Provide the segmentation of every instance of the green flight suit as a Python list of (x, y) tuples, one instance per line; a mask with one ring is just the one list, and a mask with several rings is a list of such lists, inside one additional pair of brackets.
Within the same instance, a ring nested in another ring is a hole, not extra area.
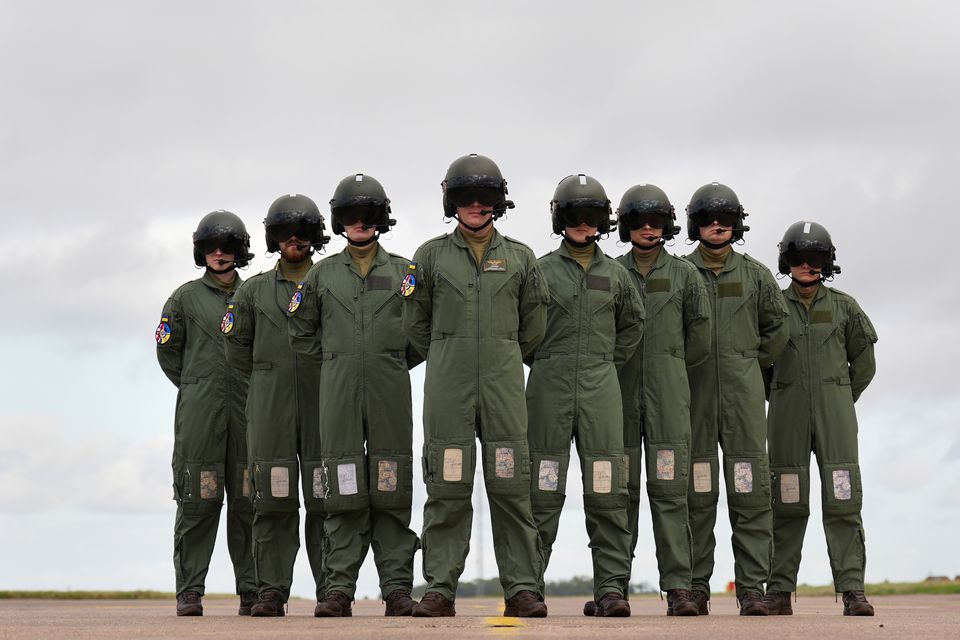
[(295, 559), (299, 548), (299, 500), (298, 479), (302, 473), (306, 547), (319, 601), (325, 593), (324, 543), (323, 520), (325, 515), (320, 490), (321, 457), (319, 435), (317, 430), (320, 368), (319, 359), (294, 353), (288, 343), (287, 310), (297, 284), (281, 275), (279, 260), (275, 268), (249, 278), (238, 290), (228, 305), (222, 326), (228, 363), (249, 375), (249, 389), (246, 407), (247, 433), (253, 501), (256, 513), (253, 523), (253, 551), (257, 580), (257, 591), (278, 590), (286, 601), (289, 596)]
[(643, 308), (626, 270), (596, 247), (587, 271), (571, 256), (564, 241), (558, 249), (538, 259), (550, 292), (545, 338), (533, 356), (526, 393), (529, 422), (528, 438), (531, 460), (531, 501), (544, 552), (544, 572), (557, 536), (564, 499), (571, 440), (575, 439), (582, 472), (586, 525), (593, 562), (595, 601), (611, 591), (624, 596), (630, 570), (630, 532), (627, 521), (627, 462), (624, 458), (622, 411), (617, 371), (635, 351), (643, 334)]
[(471, 500), (476, 460), (476, 437), (480, 438), (485, 484), (489, 500), (495, 552), (504, 594), (507, 600), (523, 589), (540, 594), (543, 555), (529, 501), (530, 459), (528, 451), (523, 359), (531, 355), (544, 336), (548, 291), (535, 257), (529, 247), (494, 231), (485, 256), (478, 266), (458, 227), (453, 233), (428, 241), (417, 250), (404, 289), (403, 327), (412, 345), (427, 361), (425, 384), (423, 465), (427, 491), (423, 530), (423, 570), (428, 590), (453, 600), (469, 548), (473, 512)]
[(347, 248), (313, 266), (290, 306), (289, 321), (290, 344), (297, 353), (322, 357), (319, 424), (325, 493), (328, 589), (354, 597), (358, 573), (372, 542), (383, 599), (399, 587), (410, 592), (413, 585), (413, 559), (420, 542), (410, 527), (412, 498), (412, 413), (409, 369), (422, 362), (402, 332), (400, 286), (410, 260), (391, 254), (378, 245), (368, 275), (361, 276)]
[(862, 491), (857, 442), (858, 427), (854, 404), (875, 375), (874, 343), (878, 340), (874, 327), (854, 299), (846, 293), (820, 285), (809, 312), (792, 285), (784, 290), (789, 312), (790, 339), (787, 347), (772, 369), (768, 426), (774, 532), (774, 554), (768, 590), (795, 592), (804, 535), (809, 516), (810, 452), (815, 451), (820, 472), (823, 522), (836, 592), (864, 589), (865, 546), (861, 514)]
[(691, 397), (686, 367), (701, 363), (710, 355), (710, 309), (703, 280), (691, 264), (661, 248), (650, 271), (644, 276), (638, 271), (632, 251), (617, 259), (629, 272), (642, 300), (646, 314), (644, 334), (641, 345), (620, 371), (619, 379), (622, 395), (625, 449), (629, 457), (630, 481), (629, 525), (632, 534), (631, 557), (638, 543), (643, 451), (646, 455), (646, 491), (649, 499), (660, 579), (659, 586), (662, 591), (691, 588), (691, 541), (687, 504), (691, 443), (690, 409)]
[(765, 391), (761, 370), (770, 366), (783, 350), (788, 338), (785, 303), (775, 280), (764, 264), (731, 250), (719, 275), (706, 268), (699, 249), (686, 258), (698, 268), (705, 282), (713, 330), (710, 355), (705, 361), (688, 369), (691, 394), (692, 460), (688, 501), (693, 546), (692, 589), (710, 593), (709, 581), (713, 571), (716, 541), (714, 536), (719, 488), (718, 442), (724, 452), (724, 475), (734, 554), (736, 594), (738, 598), (748, 591), (763, 593), (769, 570), (772, 547), (772, 517), (770, 505), (770, 480), (766, 447)]
[[(179, 287), (166, 302), (156, 334), (158, 361), (164, 373), (178, 389), (174, 426), (173, 487), (177, 508), (174, 532), (174, 559), (177, 593), (194, 590), (203, 596), (205, 579), (214, 547), (225, 493), (227, 500), (227, 545), (234, 568), (237, 594), (255, 591), (254, 567), (250, 553), (253, 510), (244, 481), (247, 457), (243, 411), (247, 387), (247, 379), (225, 364), (219, 327), (231, 290), (222, 290), (208, 272), (201, 277)], [(241, 281), (238, 275), (232, 286), (238, 287)]]

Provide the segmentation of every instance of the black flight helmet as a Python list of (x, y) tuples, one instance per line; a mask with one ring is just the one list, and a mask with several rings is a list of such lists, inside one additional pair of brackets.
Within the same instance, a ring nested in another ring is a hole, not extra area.
[(659, 228), (663, 230), (662, 238), (664, 242), (672, 240), (682, 229), (674, 224), (676, 220), (675, 210), (664, 191), (657, 186), (646, 184), (640, 184), (629, 188), (624, 194), (616, 211), (619, 238), (623, 242), (631, 242), (630, 232), (635, 229), (640, 229), (648, 223), (652, 228)]
[[(561, 236), (566, 227), (575, 227), (585, 223), (598, 229), (598, 235), (607, 235), (616, 225), (616, 220), (613, 216), (610, 200), (601, 184), (593, 177), (583, 174), (575, 174), (566, 177), (558, 183), (553, 198), (550, 203), (552, 232)], [(598, 236), (589, 241), (595, 241)]]
[(242, 220), (234, 213), (220, 209), (207, 214), (201, 219), (193, 236), (193, 243), (195, 264), (199, 267), (206, 266), (205, 255), (219, 248), (225, 253), (234, 255), (235, 266), (239, 268), (246, 267), (254, 256), (250, 251), (250, 237)]
[(493, 214), (491, 220), (495, 220), (502, 216), (508, 209), (514, 208), (514, 203), (506, 198), (508, 193), (507, 183), (496, 163), (489, 158), (478, 154), (468, 154), (453, 161), (449, 167), (442, 183), (444, 217), (457, 218), (457, 207), (465, 207), (477, 202), (491, 210)]
[(747, 215), (737, 196), (733, 190), (725, 185), (716, 182), (712, 182), (699, 188), (693, 195), (686, 209), (687, 217), (687, 232), (689, 241), (700, 241), (699, 227), (710, 225), (714, 220), (723, 225), (732, 227), (732, 235), (730, 240), (722, 245), (713, 248), (718, 248), (742, 240), (744, 234), (750, 228), (742, 223)]
[(341, 235), (345, 233), (345, 227), (360, 222), (375, 228), (378, 234), (387, 233), (397, 220), (390, 218), (391, 211), (390, 202), (381, 183), (371, 176), (361, 173), (347, 176), (339, 182), (329, 203), (331, 212), (331, 226), (334, 234)]
[(279, 242), (294, 236), (308, 243), (318, 251), (331, 239), (325, 233), (324, 219), (314, 201), (305, 195), (297, 194), (290, 194), (279, 197), (271, 204), (264, 222), (268, 252), (279, 252)]
[(819, 270), (821, 281), (827, 279), (840, 272), (840, 267), (835, 264), (836, 256), (836, 250), (829, 233), (826, 228), (818, 223), (809, 221), (799, 221), (788, 227), (779, 245), (779, 252), (778, 269), (780, 274), (791, 275), (790, 267), (800, 266), (805, 263), (814, 269)]

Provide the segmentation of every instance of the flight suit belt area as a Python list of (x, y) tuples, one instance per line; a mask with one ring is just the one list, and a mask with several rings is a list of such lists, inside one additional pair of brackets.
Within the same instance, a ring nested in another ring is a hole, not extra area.
[(387, 351), (365, 352), (323, 352), (321, 355), (321, 360), (326, 361), (333, 360), (339, 357), (359, 357), (363, 355), (385, 355), (399, 359), (403, 359), (407, 356), (404, 350), (388, 350)]
[[(575, 353), (568, 353), (540, 351), (534, 353), (534, 360), (539, 360), (553, 358), (569, 357), (574, 358), (579, 355)], [(594, 353), (579, 354), (580, 357), (594, 358), (605, 361), (614, 361), (614, 354), (610, 353), (604, 353), (602, 354)]]

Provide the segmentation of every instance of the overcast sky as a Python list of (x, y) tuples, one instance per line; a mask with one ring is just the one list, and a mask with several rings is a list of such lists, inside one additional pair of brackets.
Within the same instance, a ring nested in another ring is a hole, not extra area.
[[(574, 172), (598, 178), (615, 203), (630, 185), (646, 182), (663, 187), (680, 213), (696, 187), (716, 179), (733, 187), (750, 215), (744, 250), (769, 265), (776, 265), (776, 244), (788, 224), (801, 219), (820, 221), (832, 232), (843, 271), (834, 284), (857, 298), (878, 329), (878, 376), (858, 404), (869, 581), (921, 579), (929, 574), (960, 575), (960, 554), (952, 541), (960, 527), (960, 404), (951, 364), (960, 360), (956, 339), (957, 285), (949, 279), (956, 208), (960, 56), (956, 33), (960, 9), (944, 2), (488, 2), (478, 3), (36, 2), (7, 0), (0, 5), (0, 272), (5, 273), (0, 298), (0, 548), (5, 549), (0, 589), (174, 588), (170, 459), (175, 391), (156, 365), (154, 334), (161, 306), (176, 286), (201, 274), (192, 266), (190, 235), (201, 215), (222, 207), (245, 219), (257, 256), (246, 275), (268, 268), (261, 222), (272, 199), (289, 191), (310, 194), (324, 210), (338, 180), (351, 173), (366, 172), (384, 183), (399, 223), (383, 245), (409, 257), (423, 240), (452, 230), (442, 222), (439, 182), (452, 159), (473, 151), (498, 161), (517, 207), (497, 227), (543, 254), (559, 242), (550, 236), (548, 204), (557, 181)], [(574, 480), (549, 580), (591, 572), (578, 483)], [(810, 584), (831, 582), (817, 505), (799, 578)], [(480, 544), (476, 534), (464, 578), (496, 575), (486, 514)], [(634, 580), (658, 583), (646, 499)], [(719, 516), (716, 590), (734, 578), (727, 520)], [(224, 544), (217, 547), (207, 590), (231, 592), (233, 581)], [(423, 367), (414, 371), (415, 447), (420, 447)], [(304, 556), (297, 564), (293, 593), (310, 598), (313, 588)], [(376, 596), (376, 577), (368, 558), (358, 593)], [(414, 525), (419, 531), (424, 490), (418, 480)], [(600, 245), (612, 256), (627, 251), (610, 237)], [(671, 250), (685, 254), (691, 249), (680, 239)]]

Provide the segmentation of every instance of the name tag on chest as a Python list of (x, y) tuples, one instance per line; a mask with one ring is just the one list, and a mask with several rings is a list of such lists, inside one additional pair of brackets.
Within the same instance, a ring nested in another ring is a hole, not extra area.
[(832, 323), (832, 310), (813, 310), (810, 314), (810, 320), (811, 324), (826, 323)]
[(646, 291), (650, 293), (667, 292), (671, 291), (671, 281), (668, 279), (664, 279), (652, 279), (646, 282)]
[(507, 264), (505, 259), (487, 259), (483, 261), (482, 270), (484, 272), (507, 272)]
[(610, 278), (605, 276), (587, 275), (585, 280), (586, 288), (589, 290), (595, 290), (610, 291)]
[(719, 283), (717, 286), (717, 294), (719, 298), (732, 297), (743, 297), (743, 286), (742, 282), (730, 282), (728, 283)]
[(382, 290), (392, 290), (394, 287), (391, 278), (384, 276), (368, 276), (366, 279), (367, 290), (373, 291)]

